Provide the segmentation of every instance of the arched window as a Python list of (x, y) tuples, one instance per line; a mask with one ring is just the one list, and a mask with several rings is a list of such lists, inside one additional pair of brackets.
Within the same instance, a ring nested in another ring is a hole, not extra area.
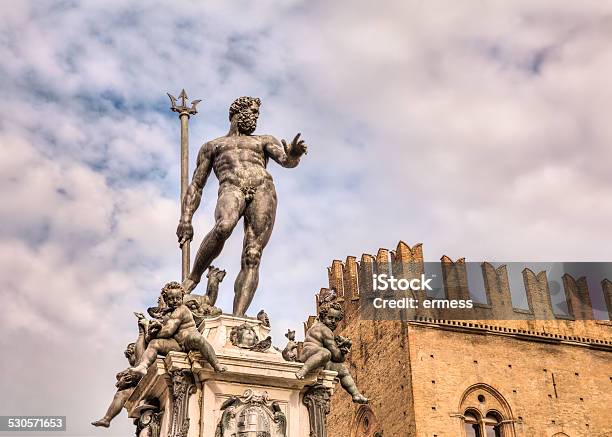
[(482, 437), (480, 422), (480, 416), (478, 412), (467, 411), (464, 415), (464, 428), (466, 437)]
[(485, 437), (502, 437), (501, 430), (501, 424), (502, 422), (500, 417), (495, 413), (490, 413), (486, 415), (484, 420), (485, 432)]
[(502, 437), (501, 423), (502, 424), (500, 417), (495, 413), (489, 413), (483, 419), (479, 412), (474, 410), (469, 410), (464, 413), (463, 418), (465, 437)]
[(459, 416), (461, 419), (461, 425), (462, 437), (515, 437), (514, 422), (510, 406), (501, 394), (491, 386), (484, 384), (477, 384), (468, 388), (463, 395), (460, 404)]

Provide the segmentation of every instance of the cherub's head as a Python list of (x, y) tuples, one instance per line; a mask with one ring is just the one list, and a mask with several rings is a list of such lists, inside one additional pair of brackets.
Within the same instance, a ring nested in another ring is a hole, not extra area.
[(125, 357), (129, 359), (128, 360), (133, 356), (135, 355), (135, 343), (129, 343), (127, 346), (125, 351), (124, 352)]
[(164, 301), (167, 306), (172, 309), (176, 308), (183, 303), (184, 290), (181, 284), (175, 281), (166, 284), (162, 289), (161, 294)]
[(324, 324), (332, 330), (335, 330), (338, 324), (344, 317), (344, 311), (342, 307), (339, 303), (335, 302), (326, 302), (321, 305), (319, 309), (319, 314), (318, 318), (320, 322)]
[(231, 105), (229, 109), (229, 116), (230, 122), (235, 123), (240, 133), (249, 135), (255, 131), (259, 114), (259, 108), (261, 104), (261, 100), (258, 98), (244, 96), (236, 99)]

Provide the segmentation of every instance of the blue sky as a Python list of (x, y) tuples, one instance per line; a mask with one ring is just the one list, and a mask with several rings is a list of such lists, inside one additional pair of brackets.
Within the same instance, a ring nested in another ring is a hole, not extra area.
[[(277, 344), (288, 327), (300, 331), (302, 321), (314, 311), (314, 293), (327, 282), (326, 268), (332, 260), (394, 246), (401, 239), (412, 245), (422, 241), (428, 261), (447, 256), (477, 261), (608, 261), (612, 212), (612, 129), (609, 120), (612, 103), (611, 5), (600, 1), (442, 1), (340, 2), (295, 1), (248, 2), (119, 2), (40, 1), (4, 2), (0, 7), (0, 91), (3, 101), (0, 119), (0, 290), (4, 303), (2, 348), (9, 353), (0, 379), (18, 414), (67, 414), (70, 434), (115, 436), (133, 432), (131, 422), (121, 415), (109, 431), (95, 430), (87, 424), (102, 414), (113, 393), (114, 374), (125, 367), (122, 351), (137, 330), (132, 313), (153, 303), (162, 284), (179, 276), (180, 256), (174, 234), (178, 218), (179, 126), (176, 114), (169, 112), (166, 91), (176, 95), (184, 87), (192, 99), (204, 99), (190, 125), (192, 159), (203, 141), (226, 134), (228, 105), (239, 95), (259, 96), (263, 102), (258, 131), (289, 139), (301, 131), (310, 151), (296, 170), (270, 165), (280, 200), (274, 234), (264, 254), (260, 287), (251, 310), (266, 309), (272, 320)], [(221, 289), (221, 306), (231, 308), (232, 284), (238, 270), (242, 230), (237, 229), (216, 264), (229, 271)], [(197, 243), (211, 226), (217, 183), (212, 177), (194, 221)]]

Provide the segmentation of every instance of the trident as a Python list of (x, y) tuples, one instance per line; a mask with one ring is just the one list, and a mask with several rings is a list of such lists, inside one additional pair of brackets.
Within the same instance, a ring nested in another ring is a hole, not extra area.
[[(191, 102), (191, 108), (186, 104), (188, 98), (183, 88), (178, 98), (181, 102), (180, 106), (177, 106), (177, 98), (168, 93), (167, 94), (171, 101), (171, 110), (179, 114), (181, 125), (181, 191), (180, 195), (181, 209), (182, 214), (184, 205), (184, 199), (188, 187), (189, 155), (188, 121), (191, 115), (195, 115), (197, 112), (196, 105), (202, 100), (195, 100)], [(182, 246), (182, 280), (185, 280), (190, 271), (190, 245), (188, 240)]]

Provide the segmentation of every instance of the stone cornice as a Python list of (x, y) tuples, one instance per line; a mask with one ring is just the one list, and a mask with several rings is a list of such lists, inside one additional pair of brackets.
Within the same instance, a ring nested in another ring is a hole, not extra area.
[(413, 320), (408, 321), (409, 324), (422, 326), (430, 328), (440, 329), (484, 335), (496, 335), (510, 337), (526, 341), (532, 341), (553, 344), (559, 344), (584, 347), (612, 352), (612, 341), (590, 338), (582, 336), (571, 336), (553, 333), (500, 326), (482, 321), (446, 320), (440, 320), (423, 317), (418, 317)]

